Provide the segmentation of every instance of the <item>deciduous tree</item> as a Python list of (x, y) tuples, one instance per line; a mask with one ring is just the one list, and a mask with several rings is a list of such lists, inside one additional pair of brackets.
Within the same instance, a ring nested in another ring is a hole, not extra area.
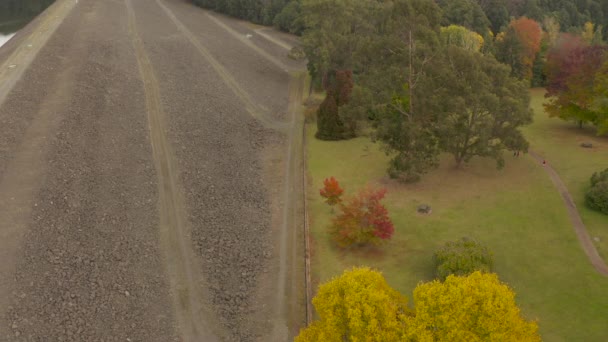
[(414, 326), (417, 330), (409, 333), (419, 341), (451, 342), (456, 341), (512, 341), (525, 342), (540, 341), (537, 323), (524, 320), (515, 302), (515, 293), (506, 285), (500, 282), (495, 274), (483, 274), (478, 271), (466, 277), (450, 276), (443, 282), (435, 281), (417, 286), (414, 292), (415, 313)]
[(532, 76), (532, 69), (534, 61), (540, 49), (542, 31), (539, 24), (535, 21), (525, 17), (510, 21), (507, 31), (497, 37), (497, 58), (502, 62), (511, 66), (513, 75), (521, 78), (530, 80)]
[(341, 202), (342, 201), (341, 197), (344, 191), (340, 186), (337, 180), (333, 176), (324, 180), (324, 188), (320, 189), (320, 193), (321, 197), (325, 198), (325, 202), (329, 205), (332, 206)]
[(570, 121), (575, 121), (581, 126), (586, 123), (590, 123), (598, 127), (598, 134), (603, 134), (606, 123), (606, 114), (602, 111), (603, 96), (602, 85), (605, 81), (604, 65), (608, 60), (607, 48), (599, 45), (589, 46), (580, 37), (569, 34), (565, 34), (560, 37), (555, 47), (549, 52), (547, 59), (547, 92), (546, 97), (550, 98), (550, 102), (544, 106), (551, 116), (557, 117)]
[(394, 227), (392, 222), (388, 215), (388, 211), (381, 202), (387, 193), (386, 189), (373, 189), (369, 186), (364, 188), (354, 196), (340, 203), (339, 209), (340, 211), (332, 220), (330, 227), (330, 234), (335, 242), (342, 247), (356, 246), (367, 244), (378, 244), (391, 238), (394, 232)]
[(594, 100), (593, 107), (597, 115), (595, 124), (599, 135), (602, 135), (608, 133), (608, 56), (606, 56), (604, 63), (596, 75), (594, 89)]
[(319, 290), (312, 302), (320, 318), (302, 331), (295, 339), (296, 342), (321, 342), (362, 341), (375, 342), (402, 341), (404, 337), (409, 313), (406, 298), (390, 287), (380, 273), (367, 268), (354, 268), (345, 272), (340, 276), (320, 286)]
[(451, 26), (441, 28), (441, 32), (440, 36), (442, 41), (445, 45), (452, 45), (456, 46), (472, 51), (479, 52), (484, 44), (484, 40), (482, 36), (475, 32), (471, 31), (464, 27), (455, 25), (449, 25)]
[(508, 68), (491, 57), (452, 46), (447, 48), (447, 67), (443, 73), (442, 83), (448, 85), (442, 88), (443, 96), (439, 97), (442, 102), (444, 115), (440, 121), (438, 130), (443, 150), (453, 155), (458, 166), (475, 156), (490, 157), (496, 160), (499, 168), (504, 164), (503, 150), (527, 151), (528, 144), (519, 129), (523, 125), (531, 123), (532, 113), (529, 107), (530, 98), (526, 84), (511, 77)]
[(367, 109), (375, 114), (376, 136), (382, 143), (388, 155), (392, 157), (389, 167), (391, 177), (407, 181), (416, 181), (427, 171), (437, 165), (439, 150), (435, 129), (438, 117), (438, 76), (442, 59), (441, 45), (439, 35), (440, 9), (432, 1), (416, 0), (401, 0), (395, 2), (386, 9), (385, 31), (381, 37), (373, 41), (374, 51), (380, 51), (379, 55), (370, 53), (365, 61), (368, 67), (360, 82), (370, 96), (359, 97), (366, 100)]
[(349, 341), (408, 342), (499, 341), (533, 342), (540, 341), (537, 323), (524, 320), (515, 302), (515, 294), (509, 287), (499, 281), (495, 274), (482, 274), (477, 272), (465, 277), (449, 276), (444, 283), (437, 281), (418, 285), (414, 291), (415, 307), (414, 312), (408, 308), (406, 298), (390, 287), (380, 273), (366, 268), (355, 268), (346, 272), (321, 286), (313, 301), (320, 319), (301, 331), (295, 342), (338, 342)]
[(433, 168), (437, 167), (439, 162), (439, 140), (436, 136), (433, 117), (420, 115), (424, 112), (410, 112), (407, 90), (403, 95), (394, 99), (392, 103), (381, 112), (381, 120), (377, 130), (376, 135), (383, 143), (385, 150), (392, 158), (389, 164), (388, 172), (391, 177), (409, 183), (419, 181), (421, 176)]

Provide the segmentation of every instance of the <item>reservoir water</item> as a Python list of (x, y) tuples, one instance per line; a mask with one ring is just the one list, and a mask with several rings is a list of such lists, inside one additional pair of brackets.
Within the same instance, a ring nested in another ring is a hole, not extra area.
[(13, 37), (15, 33), (26, 25), (51, 4), (52, 4), (54, 0), (0, 0), (0, 47)]

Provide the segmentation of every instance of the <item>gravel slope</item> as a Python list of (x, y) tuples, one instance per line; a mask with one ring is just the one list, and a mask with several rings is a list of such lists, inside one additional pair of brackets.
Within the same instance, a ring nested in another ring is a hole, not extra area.
[[(179, 312), (182, 295), (172, 272), (174, 265), (159, 232), (159, 184), (163, 186), (151, 146), (148, 98), (151, 93), (141, 80), (157, 82), (166, 127), (161, 130), (168, 143), (177, 179), (175, 189), (184, 200), (184, 206), (175, 210), (186, 223), (187, 252), (183, 254), (197, 276), (194, 282), (203, 298), (195, 298), (206, 320), (220, 340), (235, 341), (287, 340), (298, 328), (285, 322), (296, 318), (279, 317), (284, 298), (276, 295), (279, 258), (282, 194), (288, 133), (267, 129), (250, 114), (224, 78), (229, 75), (269, 119), (287, 124), (290, 76), (209, 18), (205, 12), (180, 1), (161, 1), (222, 67), (223, 78), (154, 0), (131, 0), (134, 14), (130, 20), (124, 1), (81, 0), (41, 52), (0, 109), (0, 189), (12, 189), (4, 182), (34, 166), (37, 172), (21, 180), (35, 179), (23, 207), (0, 211), (0, 220), (10, 218), (11, 210), (27, 216), (19, 251), (9, 262), (14, 263), (12, 274), (0, 274), (3, 279), (9, 279), (10, 291), (0, 289), (0, 297), (8, 298), (8, 307), (0, 309), (0, 341), (166, 341), (193, 340), (184, 334)], [(137, 69), (142, 56), (136, 54), (130, 30), (129, 19), (140, 38), (151, 72), (146, 79)], [(267, 47), (270, 54), (291, 67), (302, 67), (286, 59), (279, 49)], [(21, 165), (16, 161), (32, 159), (32, 151), (40, 155), (35, 164)], [(236, 22), (221, 18), (237, 32), (243, 29)], [(290, 238), (300, 227), (290, 225)]]
[[(1, 340), (64, 341), (177, 341), (167, 286), (158, 249), (155, 170), (152, 162), (142, 90), (130, 44), (126, 36), (126, 18), (121, 2), (81, 1), (41, 52), (2, 109), (18, 118), (20, 112), (33, 118), (19, 126), (26, 131), (37, 124), (44, 112), (59, 122), (49, 127), (43, 179), (33, 198), (29, 222), (17, 260), (10, 305), (4, 313), (0, 334)], [(19, 157), (20, 150), (16, 148), (15, 156), (3, 159), (3, 167)], [(23, 172), (28, 172), (28, 165), (23, 165)], [(1, 139), (14, 139), (8, 134)]]

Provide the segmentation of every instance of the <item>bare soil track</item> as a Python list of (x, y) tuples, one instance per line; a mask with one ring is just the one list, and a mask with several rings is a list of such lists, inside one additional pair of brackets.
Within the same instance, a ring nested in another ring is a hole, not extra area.
[(0, 311), (0, 341), (288, 341), (304, 321), (302, 222), (301, 183), (302, 95), (306, 88), (302, 65), (286, 58), (282, 36), (265, 29), (260, 37), (252, 26), (198, 9), (182, 0), (60, 0), (23, 31), (18, 40), (0, 51)]
[(591, 263), (597, 272), (605, 276), (608, 276), (608, 267), (597, 251), (590, 236), (589, 235), (576, 206), (567, 188), (553, 167), (546, 163), (543, 157), (532, 151), (530, 151), (530, 155), (540, 164), (542, 164), (555, 187), (560, 194), (568, 211), (568, 215), (573, 226), (575, 232), (583, 250)]

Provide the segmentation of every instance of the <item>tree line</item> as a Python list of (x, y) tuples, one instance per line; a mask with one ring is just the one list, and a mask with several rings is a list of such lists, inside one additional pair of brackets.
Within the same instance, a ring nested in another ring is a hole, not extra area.
[[(388, 171), (391, 176), (406, 181), (417, 181), (423, 174), (436, 167), (441, 153), (450, 153), (458, 167), (477, 156), (493, 158), (499, 168), (504, 165), (506, 153), (527, 152), (528, 144), (519, 129), (532, 121), (527, 88), (531, 86), (547, 86), (550, 103), (547, 108), (553, 116), (596, 125), (598, 132), (606, 131), (606, 84), (603, 39), (608, 17), (607, 1), (511, 0), (195, 0), (196, 4), (263, 24), (274, 24), (285, 30), (302, 34), (303, 46), (308, 58), (308, 68), (316, 84), (327, 94), (317, 114), (318, 139), (333, 140), (352, 138), (361, 132), (361, 128), (373, 127), (373, 138), (382, 143), (387, 153), (392, 156)], [(573, 39), (581, 42), (575, 50), (570, 43)], [(579, 59), (587, 62), (584, 67), (577, 67)]]
[[(553, 18), (565, 32), (576, 32), (581, 30), (587, 22), (592, 22), (602, 27), (603, 33), (608, 35), (608, 2), (600, 0), (573, 1), (569, 0), (434, 0), (443, 10), (442, 21), (444, 25), (455, 24), (467, 27), (482, 35), (486, 35), (490, 31), (495, 35), (504, 30), (512, 18), (527, 17), (541, 22), (548, 17)], [(191, 0), (197, 5), (240, 18), (267, 25), (275, 25), (284, 30), (295, 33), (302, 33), (303, 27), (297, 20), (301, 13), (301, 5), (304, 0)]]
[(284, 31), (296, 34), (301, 34), (304, 28), (300, 20), (301, 8), (301, 0), (191, 0), (194, 4), (202, 7), (259, 24), (268, 25), (273, 25)]

